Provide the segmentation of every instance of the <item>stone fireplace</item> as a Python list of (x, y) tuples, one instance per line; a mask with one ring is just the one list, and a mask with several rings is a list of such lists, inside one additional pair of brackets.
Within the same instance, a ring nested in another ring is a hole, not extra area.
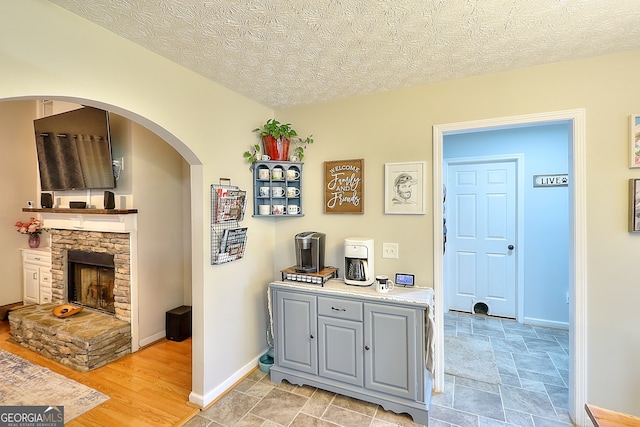
[(131, 250), (130, 233), (121, 233), (94, 231), (59, 229), (51, 228), (52, 282), (52, 302), (58, 304), (70, 302), (112, 313), (120, 320), (131, 322), (131, 277), (130, 270)]
[[(10, 314), (10, 333), (14, 341), (43, 355), (82, 372), (93, 369), (138, 349), (137, 264), (137, 210), (73, 209), (55, 209), (22, 209), (40, 214), (50, 230), (51, 244), (52, 304), (36, 305), (17, 310)], [(54, 306), (67, 303), (81, 305), (87, 309), (68, 318), (57, 318), (51, 313)]]

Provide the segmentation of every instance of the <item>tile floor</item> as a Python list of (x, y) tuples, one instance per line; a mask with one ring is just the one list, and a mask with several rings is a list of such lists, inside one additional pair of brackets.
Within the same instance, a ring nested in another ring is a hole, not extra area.
[[(533, 427), (572, 427), (567, 411), (568, 399), (568, 331), (520, 324), (514, 321), (461, 313), (447, 313), (445, 317), (445, 334), (456, 335), (471, 334), (484, 337), (491, 342), (501, 378), (502, 385), (490, 384), (447, 375), (444, 392), (433, 396), (430, 413), (429, 427), (487, 427), (510, 426)], [(184, 425), (189, 427), (248, 426), (274, 427), (279, 426), (328, 426), (361, 427), (418, 426), (407, 415), (388, 412), (376, 405), (310, 387), (300, 387), (285, 383), (274, 385), (262, 371), (256, 370), (217, 402)]]

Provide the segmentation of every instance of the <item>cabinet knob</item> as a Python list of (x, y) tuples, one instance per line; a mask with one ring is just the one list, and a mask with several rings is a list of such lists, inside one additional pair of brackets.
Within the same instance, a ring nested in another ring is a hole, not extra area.
[(314, 339), (314, 335), (312, 334), (310, 334), (310, 338), (313, 339)]
[(365, 350), (368, 350), (366, 351), (370, 350), (370, 347), (368, 345), (365, 345)]

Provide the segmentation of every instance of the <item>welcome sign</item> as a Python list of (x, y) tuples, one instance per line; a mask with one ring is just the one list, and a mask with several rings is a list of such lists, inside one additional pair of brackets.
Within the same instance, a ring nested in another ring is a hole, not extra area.
[(363, 198), (364, 194), (364, 159), (356, 159), (354, 160), (328, 161), (324, 163), (325, 174), (324, 175), (324, 213), (349, 214), (362, 214), (364, 211), (364, 202)]

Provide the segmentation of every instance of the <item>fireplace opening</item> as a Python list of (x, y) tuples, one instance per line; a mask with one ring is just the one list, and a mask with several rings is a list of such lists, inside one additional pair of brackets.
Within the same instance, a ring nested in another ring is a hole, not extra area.
[(98, 253), (68, 250), (67, 254), (68, 268), (68, 301), (72, 303), (110, 313), (115, 315), (114, 292), (115, 270), (114, 254)]

